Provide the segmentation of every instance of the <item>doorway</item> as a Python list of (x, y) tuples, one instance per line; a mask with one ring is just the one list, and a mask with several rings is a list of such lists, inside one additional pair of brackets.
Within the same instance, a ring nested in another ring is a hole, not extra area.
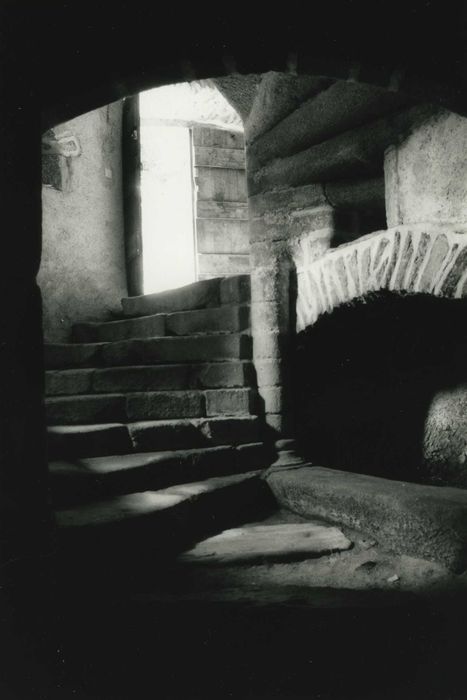
[(184, 126), (163, 126), (145, 122), (142, 115), (141, 128), (141, 154), (142, 158), (141, 177), (143, 268), (143, 290), (146, 294), (186, 285), (196, 280), (196, 268), (191, 151), (191, 130)]
[(164, 86), (141, 93), (138, 97), (140, 156), (139, 188), (141, 210), (142, 294), (156, 293), (208, 278), (249, 272), (249, 246), (245, 151), (242, 119), (211, 80)]

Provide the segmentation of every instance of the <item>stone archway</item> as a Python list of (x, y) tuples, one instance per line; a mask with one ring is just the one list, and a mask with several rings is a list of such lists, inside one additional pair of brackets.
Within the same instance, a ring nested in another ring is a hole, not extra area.
[[(29, 10), (7, 7), (7, 69), (2, 76), (3, 103), (1, 148), (3, 167), (0, 183), (3, 216), (7, 240), (3, 253), (2, 297), (6, 300), (2, 342), (3, 393), (5, 408), (2, 424), (3, 463), (2, 472), (4, 532), (11, 545), (11, 552), (35, 547), (31, 542), (31, 534), (41, 522), (47, 529), (46, 472), (45, 468), (40, 306), (39, 294), (35, 281), (40, 259), (41, 218), (40, 213), (40, 132), (59, 121), (150, 86), (193, 78), (213, 77), (233, 73), (253, 73), (284, 70), (376, 84), (426, 94), (455, 108), (465, 109), (465, 96), (459, 93), (455, 73), (449, 70), (456, 64), (455, 59), (423, 85), (422, 69), (401, 71), (400, 44), (377, 66), (346, 50), (343, 42), (328, 41), (334, 23), (323, 24), (321, 44), (314, 43), (315, 57), (309, 55), (309, 35), (300, 28), (303, 19), (298, 17), (288, 24), (285, 37), (282, 17), (277, 19), (273, 32), (268, 32), (268, 42), (258, 46), (258, 37), (265, 33), (264, 21), (258, 24), (251, 20), (247, 28), (232, 20), (230, 11), (219, 19), (220, 29), (213, 41), (212, 28), (201, 15), (183, 23), (190, 37), (169, 32), (154, 45), (154, 28), (165, 24), (158, 7), (146, 13), (143, 4), (114, 3), (110, 22), (106, 7), (90, 10), (86, 3), (81, 3), (79, 13), (64, 3), (50, 3), (45, 7)], [(352, 47), (362, 46), (347, 26), (342, 35)], [(127, 36), (139, 36), (136, 51)], [(450, 83), (447, 90), (442, 86), (445, 75)], [(340, 46), (340, 55), (331, 47)]]

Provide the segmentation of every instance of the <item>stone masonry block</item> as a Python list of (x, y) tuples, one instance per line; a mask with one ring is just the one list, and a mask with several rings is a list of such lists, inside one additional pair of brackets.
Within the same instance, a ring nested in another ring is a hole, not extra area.
[(251, 317), (252, 327), (255, 333), (274, 332), (287, 333), (289, 326), (290, 319), (289, 308), (289, 299), (283, 299), (278, 301), (274, 301), (254, 302), (251, 307)]
[(239, 275), (232, 277), (222, 278), (220, 285), (220, 300), (221, 304), (239, 304), (249, 302), (250, 298), (250, 274), (246, 275)]
[(257, 381), (257, 385), (262, 387), (269, 386), (274, 386), (282, 384), (285, 370), (284, 365), (285, 364), (276, 358), (275, 359), (261, 360), (256, 361), (255, 365)]
[(456, 571), (463, 571), (467, 566), (467, 490), (448, 487), (443, 488), (397, 481), (325, 468), (309, 466), (297, 469), (270, 471), (268, 482), (280, 504), (306, 518), (318, 517), (356, 529), (377, 539), (380, 544), (395, 552), (436, 561)]
[(233, 389), (228, 389), (208, 390), (205, 392), (206, 400), (206, 415), (211, 416), (249, 414), (254, 412), (254, 393), (251, 389), (245, 388), (237, 388)]
[(205, 399), (202, 392), (192, 391), (171, 391), (169, 392), (147, 392), (131, 395), (127, 397), (127, 413), (129, 421), (160, 420), (169, 419), (202, 417), (205, 413)]

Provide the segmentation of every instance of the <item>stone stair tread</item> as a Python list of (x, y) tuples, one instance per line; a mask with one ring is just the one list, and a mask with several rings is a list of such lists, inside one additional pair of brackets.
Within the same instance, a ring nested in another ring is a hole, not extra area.
[(51, 343), (45, 345), (45, 361), (46, 369), (58, 369), (88, 367), (101, 367), (177, 363), (177, 364), (245, 359), (251, 359), (251, 337), (245, 333), (214, 333), (207, 335), (134, 339), (103, 343)]
[(150, 337), (165, 337), (195, 335), (210, 335), (214, 333), (229, 333), (243, 331), (249, 329), (249, 304), (232, 304), (202, 309), (197, 309), (167, 313), (150, 314), (133, 318), (125, 318), (111, 321), (79, 323), (74, 325), (72, 331), (72, 338), (74, 342), (82, 343), (105, 342)]
[(179, 450), (127, 454), (93, 458), (72, 458), (53, 461), (49, 462), (49, 474), (53, 506), (60, 508), (92, 500), (148, 490), (161, 489), (188, 481), (196, 481), (224, 475), (244, 473), (256, 469), (265, 469), (271, 462), (271, 450), (262, 441), (240, 445), (227, 445)]
[(179, 562), (214, 565), (227, 564), (249, 564), (268, 561), (275, 562), (293, 561), (321, 556), (335, 552), (349, 550), (353, 543), (336, 527), (306, 523), (283, 523), (267, 525), (248, 525), (223, 531), (223, 532), (199, 543), (193, 548), (179, 557)]
[(252, 362), (248, 360), (236, 359), (238, 360), (198, 363), (178, 363), (151, 365), (131, 365), (120, 367), (51, 369), (45, 372), (47, 397), (82, 394), (114, 393), (163, 390), (179, 390), (241, 387), (252, 383), (254, 375)]
[(152, 294), (130, 297), (122, 299), (123, 313), (125, 317), (138, 317), (158, 313), (182, 311), (213, 307), (225, 304), (248, 301), (249, 297), (249, 274), (229, 277), (221, 277), (198, 281), (181, 287)]
[(131, 422), (136, 420), (208, 417), (219, 415), (229, 416), (254, 414), (257, 407), (256, 394), (251, 388), (243, 387), (222, 389), (154, 391), (101, 394), (83, 394), (61, 397), (48, 397), (45, 402), (47, 424), (74, 424), (99, 423), (103, 420), (113, 420), (121, 422)]
[[(122, 472), (127, 472), (137, 468), (162, 464), (175, 463), (179, 464), (186, 458), (198, 459), (205, 456), (224, 457), (227, 453), (236, 451), (236, 447), (232, 445), (222, 445), (213, 447), (195, 448), (183, 450), (167, 450), (142, 453), (136, 453), (90, 458), (77, 458), (73, 460), (58, 460), (49, 462), (49, 471), (53, 474), (105, 475)], [(242, 446), (252, 448), (263, 447), (263, 443), (249, 443)]]
[(49, 459), (107, 456), (106, 455), (201, 447), (212, 445), (238, 444), (251, 443), (262, 439), (262, 428), (258, 416), (243, 416), (141, 421), (129, 423), (107, 423), (66, 426), (54, 425), (48, 427)]
[(272, 469), (266, 477), (267, 481), (280, 505), (308, 518), (320, 517), (330, 522), (360, 530), (391, 551), (437, 562), (455, 571), (461, 571), (467, 568), (467, 490), (450, 487), (427, 485), (386, 479), (378, 477), (309, 465), (288, 470)]
[(62, 528), (87, 528), (124, 522), (159, 514), (164, 512), (173, 513), (178, 506), (191, 502), (201, 501), (205, 495), (212, 494), (239, 484), (246, 484), (252, 481), (259, 481), (260, 470), (243, 474), (224, 477), (216, 477), (200, 482), (194, 482), (155, 491), (148, 491), (120, 496), (56, 511), (56, 518), (58, 526)]

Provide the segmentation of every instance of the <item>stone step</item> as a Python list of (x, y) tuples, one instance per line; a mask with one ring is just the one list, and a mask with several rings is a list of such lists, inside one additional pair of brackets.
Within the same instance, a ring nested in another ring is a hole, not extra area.
[(353, 543), (338, 528), (308, 523), (283, 523), (267, 525), (249, 525), (224, 531), (220, 534), (202, 541), (179, 558), (180, 562), (212, 565), (235, 565), (300, 561), (350, 549)]
[(226, 445), (214, 447), (121, 455), (94, 458), (53, 461), (49, 464), (49, 470), (52, 498), (55, 508), (86, 501), (104, 499), (114, 495), (165, 488), (177, 484), (264, 468), (271, 462), (271, 451), (262, 443), (252, 443), (239, 446)]
[(268, 488), (260, 478), (261, 471), (252, 471), (245, 474), (211, 478), (200, 482), (185, 483), (160, 490), (154, 490), (122, 495), (58, 510), (56, 516), (60, 541), (69, 553), (69, 547), (78, 557), (97, 555), (99, 560), (116, 556), (119, 560), (130, 561), (134, 557), (138, 562), (141, 556), (152, 556), (161, 551), (181, 551), (201, 537), (217, 532), (238, 522), (244, 522), (266, 507), (271, 507), (272, 499)]
[(432, 486), (403, 482), (319, 467), (306, 466), (287, 470), (271, 470), (267, 476), (267, 481), (279, 503), (283, 506), (304, 517), (313, 518), (317, 517), (361, 531), (373, 538), (383, 547), (398, 553), (438, 562), (457, 572), (467, 569), (467, 490), (449, 487)]
[(107, 322), (74, 324), (72, 331), (72, 341), (82, 343), (107, 342), (136, 338), (171, 336), (182, 336), (194, 334), (220, 333), (234, 333), (247, 330), (250, 324), (249, 305), (231, 305), (166, 314), (158, 314)]
[(125, 298), (122, 301), (123, 314), (127, 317), (135, 317), (156, 314), (207, 308), (219, 306), (223, 304), (235, 304), (248, 302), (250, 298), (250, 275), (239, 275), (226, 278), (222, 277), (203, 280), (178, 288), (158, 293)]
[(187, 364), (177, 364), (150, 366), (136, 366), (94, 369), (90, 368), (80, 369), (50, 370), (45, 373), (45, 392), (47, 396), (61, 396), (79, 394), (150, 391), (227, 388), (251, 386), (255, 385), (255, 373), (253, 364), (248, 361), (228, 361), (226, 362), (200, 363), (191, 365)]
[(202, 362), (247, 359), (251, 359), (251, 337), (246, 334), (212, 334), (212, 335), (185, 337), (165, 337), (159, 338), (127, 340), (108, 343), (74, 344), (46, 344), (45, 349), (45, 369), (58, 369), (109, 366), (123, 366), (156, 364)]
[(46, 419), (48, 425), (76, 425), (112, 422), (126, 422), (182, 418), (194, 418), (215, 416), (244, 415), (255, 413), (258, 405), (256, 392), (249, 388), (231, 388), (200, 391), (168, 391), (152, 392), (148, 391), (128, 394), (107, 394), (55, 397), (46, 399)]
[(51, 460), (66, 458), (94, 457), (166, 450), (174, 450), (230, 444), (235, 445), (257, 442), (263, 440), (263, 425), (257, 416), (240, 416), (228, 418), (208, 418), (150, 421), (137, 422), (128, 424), (118, 423), (109, 423), (89, 425), (63, 426), (49, 426), (48, 431), (48, 453)]

